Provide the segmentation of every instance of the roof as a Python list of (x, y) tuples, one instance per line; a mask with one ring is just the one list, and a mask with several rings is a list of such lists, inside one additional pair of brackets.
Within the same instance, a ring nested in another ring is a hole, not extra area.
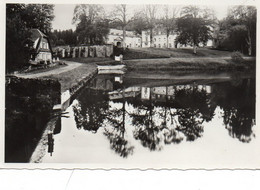
[(31, 39), (34, 41), (40, 37), (48, 37), (38, 29), (31, 29), (31, 34), (32, 32), (31, 37)]

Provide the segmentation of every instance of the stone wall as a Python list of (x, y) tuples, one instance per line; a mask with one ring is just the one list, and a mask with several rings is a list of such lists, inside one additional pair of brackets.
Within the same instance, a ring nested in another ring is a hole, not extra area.
[(111, 57), (109, 56), (113, 55), (113, 45), (94, 45), (92, 46), (85, 46), (67, 47), (59, 47), (55, 48), (54, 55), (55, 53), (54, 57), (64, 58), (68, 58), (85, 57)]

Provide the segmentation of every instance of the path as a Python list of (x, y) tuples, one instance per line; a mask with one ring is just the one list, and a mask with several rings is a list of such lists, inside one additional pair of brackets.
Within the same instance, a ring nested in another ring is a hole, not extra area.
[(58, 74), (72, 70), (82, 65), (82, 63), (73, 62), (69, 61), (66, 61), (62, 60), (68, 65), (64, 67), (59, 67), (55, 69), (49, 71), (45, 71), (38, 73), (23, 73), (15, 74), (15, 76), (25, 78), (36, 78), (45, 77), (45, 76)]

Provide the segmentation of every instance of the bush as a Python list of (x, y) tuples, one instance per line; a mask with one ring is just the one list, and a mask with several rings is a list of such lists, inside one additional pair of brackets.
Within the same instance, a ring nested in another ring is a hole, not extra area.
[(233, 62), (240, 63), (242, 63), (244, 61), (243, 56), (243, 54), (237, 51), (235, 53), (234, 51), (231, 55), (231, 58)]

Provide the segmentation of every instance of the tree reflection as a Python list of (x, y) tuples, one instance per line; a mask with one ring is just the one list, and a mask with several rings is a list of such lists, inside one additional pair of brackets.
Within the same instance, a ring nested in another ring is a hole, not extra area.
[(134, 147), (129, 145), (129, 144), (125, 137), (125, 122), (126, 112), (125, 105), (126, 103), (124, 98), (122, 105), (122, 108), (117, 109), (119, 108), (110, 109), (107, 115), (107, 122), (111, 125), (109, 126), (105, 126), (104, 129), (105, 130), (104, 134), (109, 140), (111, 149), (113, 150), (122, 157), (126, 158), (128, 156), (133, 154)]
[(252, 128), (255, 123), (255, 79), (245, 79), (247, 80), (239, 81), (241, 85), (233, 85), (237, 83), (233, 82), (231, 86), (229, 83), (216, 85), (216, 88), (220, 91), (217, 95), (216, 100), (224, 112), (223, 119), (225, 125), (227, 130), (229, 131), (229, 135), (233, 137), (238, 139), (242, 142), (247, 142), (247, 143), (251, 141), (252, 136), (254, 136)]
[(178, 120), (179, 124), (177, 128), (176, 129), (181, 132), (186, 136), (186, 140), (189, 141), (193, 141), (202, 136), (202, 134), (204, 130), (202, 124), (205, 121), (210, 121), (213, 117), (214, 115), (215, 105), (210, 104), (210, 96), (204, 89), (200, 89), (199, 90), (197, 86), (193, 86), (187, 89), (183, 89), (176, 91), (175, 95), (175, 99), (174, 101), (179, 108), (176, 109), (176, 113), (178, 116)]
[[(163, 109), (163, 111), (159, 113), (159, 115), (162, 119), (163, 117), (163, 122), (161, 124), (163, 128), (162, 131), (164, 142), (166, 144), (170, 144), (174, 143), (175, 144), (179, 144), (183, 139), (184, 138), (180, 136), (180, 133), (176, 128), (178, 124), (177, 120), (176, 119), (177, 114), (172, 112), (171, 108), (167, 106), (166, 105)], [(169, 101), (165, 102), (168, 103), (168, 102)]]
[(103, 122), (106, 117), (108, 108), (108, 99), (107, 95), (100, 91), (93, 90), (89, 89), (85, 89), (82, 93), (77, 100), (78, 100), (78, 103), (74, 106), (73, 107), (74, 115), (77, 128), (80, 129), (82, 128), (91, 132), (96, 133), (98, 129), (102, 126)]
[(176, 89), (175, 87), (174, 99), (168, 99), (167, 89), (164, 102), (160, 102), (152, 99), (145, 101), (141, 101), (136, 98), (132, 103), (136, 109), (130, 115), (132, 118), (132, 122), (135, 127), (134, 133), (134, 137), (142, 142), (141, 143), (144, 147), (148, 147), (152, 151), (157, 150), (161, 150), (162, 146), (162, 143), (167, 144), (179, 144), (183, 139), (183, 135), (185, 136), (187, 141), (193, 141), (202, 136), (204, 130), (202, 125), (204, 121), (209, 121), (213, 118), (216, 105), (212, 104), (210, 94), (203, 89), (200, 89), (196, 86), (192, 86), (184, 89)]

